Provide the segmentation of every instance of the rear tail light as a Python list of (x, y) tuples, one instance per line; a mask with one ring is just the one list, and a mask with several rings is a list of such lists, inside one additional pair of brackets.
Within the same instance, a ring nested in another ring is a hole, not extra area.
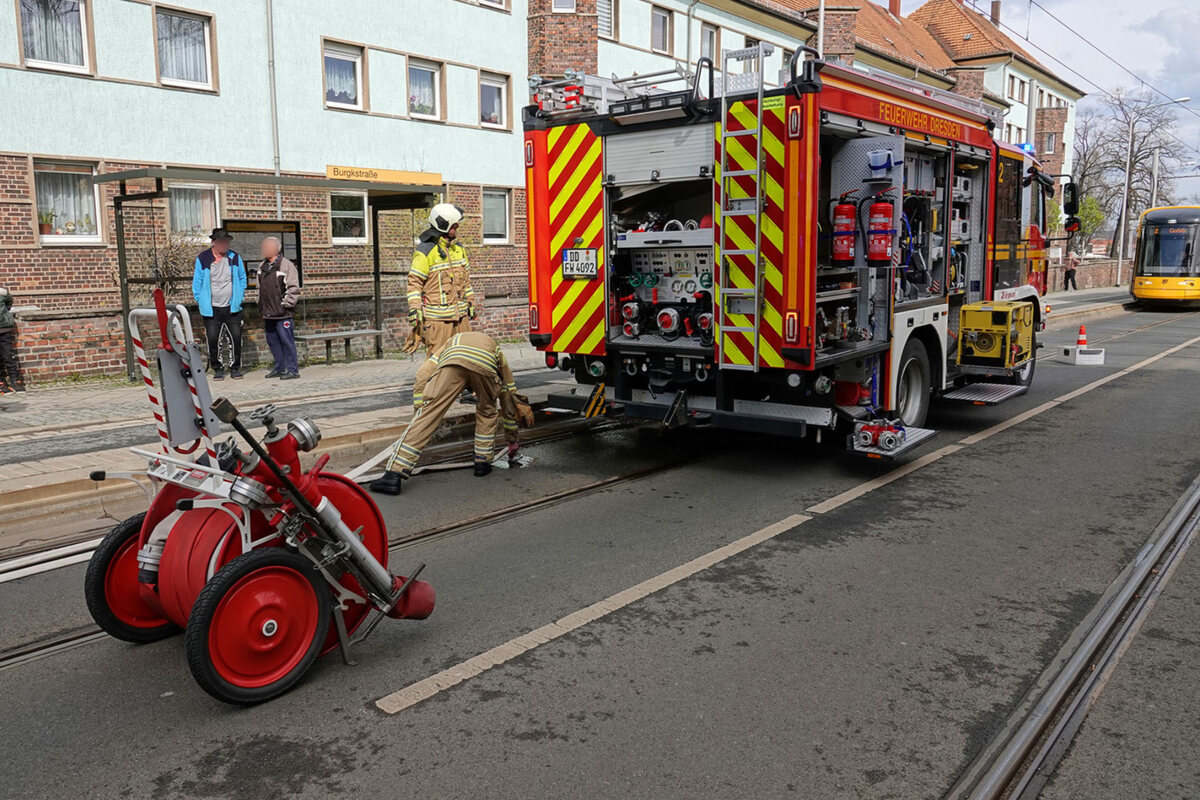
[(530, 305), (529, 317), (530, 329), (535, 332), (539, 327), (539, 318), (538, 307), (535, 305)]
[(558, 357), (556, 353), (552, 352), (547, 352), (545, 355), (545, 363), (548, 368), (553, 368), (557, 366), (558, 362)]

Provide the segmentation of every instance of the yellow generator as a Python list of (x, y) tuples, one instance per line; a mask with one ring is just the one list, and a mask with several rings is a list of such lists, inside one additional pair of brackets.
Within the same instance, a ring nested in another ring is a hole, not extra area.
[(1018, 368), (1033, 357), (1034, 307), (1030, 302), (1010, 301), (966, 303), (962, 308), (960, 317), (958, 359), (960, 365), (1010, 370)]

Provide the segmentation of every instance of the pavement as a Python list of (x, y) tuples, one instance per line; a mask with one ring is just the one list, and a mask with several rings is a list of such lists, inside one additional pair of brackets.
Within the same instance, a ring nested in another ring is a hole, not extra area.
[[(1074, 367), (1055, 353), (1075, 336), (1071, 327), (1050, 331), (1031, 392), (995, 408), (935, 404), (931, 424), (942, 432), (920, 456), (895, 467), (852, 459), (833, 446), (707, 430), (622, 429), (530, 447), (533, 465), (480, 480), (461, 472), (424, 475), (379, 505), (394, 536), (655, 465), (661, 471), (452, 536), (434, 537), (392, 551), (397, 568), (424, 561), (440, 605), (426, 622), (384, 623), (359, 650), (357, 668), (325, 657), (294, 692), (260, 707), (233, 710), (207, 698), (189, 676), (179, 637), (140, 648), (105, 639), (0, 672), (0, 727), (19, 732), (19, 745), (0, 751), (6, 793), (16, 797), (240, 798), (395, 797), (699, 797), (911, 798), (941, 796), (982, 748), (1200, 468), (1200, 456), (1184, 445), (1200, 434), (1192, 400), (1200, 390), (1200, 315), (1145, 312), (1089, 322), (1089, 335), (1108, 350), (1104, 367)], [(85, 622), (78, 565), (0, 585), (0, 648)], [(1155, 762), (1130, 759), (1128, 784), (1082, 792), (1065, 785), (1060, 797), (1144, 797)], [(1161, 627), (1164, 649), (1196, 634), (1153, 616), (1111, 679), (1115, 688), (1149, 631)], [(1172, 684), (1151, 661), (1144, 681), (1162, 704), (1196, 684)], [(1194, 762), (1194, 738), (1164, 736), (1165, 759)], [(1167, 796), (1200, 797), (1200, 781), (1181, 767)], [(420, 703), (380, 703), (431, 684)], [(1176, 579), (1184, 602), (1196, 593), (1183, 579), (1195, 560), (1185, 561)], [(482, 653), (493, 667), (473, 674), (466, 665)]]

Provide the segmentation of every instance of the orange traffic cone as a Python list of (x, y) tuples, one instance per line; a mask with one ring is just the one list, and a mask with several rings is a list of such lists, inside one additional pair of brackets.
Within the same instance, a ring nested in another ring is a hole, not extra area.
[(1077, 347), (1082, 348), (1087, 348), (1087, 338), (1085, 325), (1080, 325), (1077, 341)]

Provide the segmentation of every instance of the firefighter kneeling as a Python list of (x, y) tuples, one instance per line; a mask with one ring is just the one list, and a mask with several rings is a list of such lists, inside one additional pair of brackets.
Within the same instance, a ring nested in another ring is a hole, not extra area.
[(479, 478), (490, 473), (495, 440), (500, 420), (497, 402), (502, 412), (509, 457), (514, 457), (518, 448), (517, 428), (533, 426), (533, 413), (525, 398), (517, 395), (511, 371), (497, 342), (485, 333), (467, 332), (454, 335), (422, 365), (414, 385), (414, 402), (418, 410), (404, 435), (394, 446), (382, 477), (370, 483), (370, 491), (388, 494), (400, 494), (403, 480), (410, 476), (422, 450), (432, 438), (442, 420), (464, 388), (472, 390), (477, 397), (474, 448), (474, 474)]

